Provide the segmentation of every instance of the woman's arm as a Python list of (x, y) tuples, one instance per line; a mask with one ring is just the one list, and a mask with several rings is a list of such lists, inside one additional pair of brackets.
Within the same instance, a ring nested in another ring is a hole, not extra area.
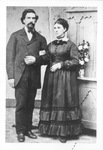
[(68, 58), (70, 58), (66, 60), (62, 62), (61, 63), (61, 68), (64, 69), (73, 69), (78, 66), (79, 62), (78, 53), (78, 48), (77, 47), (74, 43), (70, 45), (72, 46), (69, 47), (68, 54), (69, 55)]

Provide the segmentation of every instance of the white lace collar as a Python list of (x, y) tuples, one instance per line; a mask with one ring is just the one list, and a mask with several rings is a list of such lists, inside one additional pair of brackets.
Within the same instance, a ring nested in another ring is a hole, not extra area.
[(64, 37), (60, 39), (56, 38), (56, 40), (60, 40), (68, 42), (66, 41), (70, 40), (66, 37)]

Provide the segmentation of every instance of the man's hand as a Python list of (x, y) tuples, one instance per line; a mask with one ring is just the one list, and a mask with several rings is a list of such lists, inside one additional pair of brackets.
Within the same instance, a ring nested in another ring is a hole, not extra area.
[(25, 63), (28, 65), (34, 64), (36, 60), (37, 59), (33, 56), (26, 56), (24, 59)]
[(50, 69), (52, 72), (55, 72), (56, 70), (61, 68), (61, 63), (57, 63), (53, 65)]
[(10, 86), (13, 88), (14, 88), (14, 79), (9, 79), (8, 81)]

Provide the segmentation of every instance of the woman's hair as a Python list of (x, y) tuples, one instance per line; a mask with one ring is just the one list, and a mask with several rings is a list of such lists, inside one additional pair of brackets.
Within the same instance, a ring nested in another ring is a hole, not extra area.
[(25, 9), (22, 14), (21, 21), (24, 25), (23, 19), (24, 21), (25, 18), (27, 13), (34, 13), (36, 17), (36, 21), (37, 21), (39, 17), (38, 16), (37, 14), (36, 16), (36, 12), (32, 9)]
[(69, 25), (67, 21), (65, 20), (66, 19), (60, 18), (54, 23), (54, 25), (57, 24), (61, 24), (65, 29), (66, 27), (66, 31), (69, 29)]

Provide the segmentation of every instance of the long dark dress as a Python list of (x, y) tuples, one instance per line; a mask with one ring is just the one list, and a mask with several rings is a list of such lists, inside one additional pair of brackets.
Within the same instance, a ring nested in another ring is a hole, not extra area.
[[(49, 63), (46, 69), (43, 87), (42, 91), (41, 106), (40, 113), (39, 130), (41, 134), (51, 135), (64, 136), (72, 135), (76, 135), (80, 134), (82, 130), (81, 115), (81, 111), (79, 105), (78, 94), (77, 79), (77, 75), (78, 57), (78, 50), (75, 44), (69, 40), (67, 42), (63, 41), (57, 42), (59, 41), (54, 41), (48, 45), (47, 50), (47, 54), (50, 61), (50, 63), (46, 60), (46, 56), (42, 59), (42, 63), (44, 58), (44, 62)], [(58, 62), (62, 63), (62, 68), (57, 70), (56, 72), (51, 72), (49, 67)]]

